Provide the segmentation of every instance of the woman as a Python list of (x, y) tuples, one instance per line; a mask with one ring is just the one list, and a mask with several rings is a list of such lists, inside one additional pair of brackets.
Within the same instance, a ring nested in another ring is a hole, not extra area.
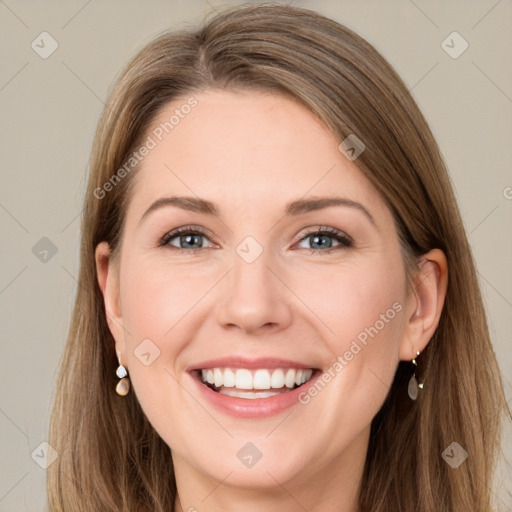
[(128, 65), (115, 84), (99, 124), (94, 145), (83, 219), (79, 286), (52, 419), (50, 441), (60, 456), (47, 475), (51, 511), (296, 511), (491, 511), (491, 484), (500, 431), (499, 412), (505, 400), (470, 251), (446, 169), (429, 128), (402, 81), (373, 47), (348, 29), (310, 10), (274, 5), (248, 6), (225, 10), (196, 31), (168, 32), (146, 46)]

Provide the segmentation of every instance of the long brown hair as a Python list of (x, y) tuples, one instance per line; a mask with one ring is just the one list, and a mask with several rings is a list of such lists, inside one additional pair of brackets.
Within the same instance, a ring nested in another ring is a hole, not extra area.
[[(354, 133), (367, 147), (355, 163), (383, 197), (393, 214), (407, 266), (432, 248), (443, 249), (449, 264), (449, 282), (444, 308), (436, 332), (420, 358), (419, 371), (427, 386), (415, 403), (407, 397), (406, 384), (411, 372), (410, 363), (401, 362), (385, 404), (373, 420), (360, 500), (361, 511), (392, 512), (490, 511), (491, 485), (500, 436), (500, 413), (506, 404), (471, 253), (446, 168), (429, 127), (400, 77), (369, 43), (345, 27), (310, 10), (281, 5), (246, 5), (230, 8), (208, 20), (197, 30), (168, 31), (143, 48), (120, 74), (112, 90), (99, 123), (93, 147), (82, 221), (80, 268), (75, 306), (59, 377), (49, 440), (60, 456), (48, 470), (48, 493), (51, 512), (99, 511), (166, 512), (173, 510), (176, 493), (171, 451), (148, 422), (133, 393), (121, 399), (114, 390), (116, 384), (114, 342), (106, 322), (106, 313), (97, 280), (94, 252), (98, 242), (107, 241), (115, 253), (122, 235), (125, 213), (135, 169), (119, 180), (112, 179), (141, 142), (159, 109), (176, 98), (185, 98), (206, 88), (269, 90), (298, 100), (322, 120), (340, 142)], [(442, 459), (442, 452), (455, 441), (469, 454), (467, 460), (455, 470)]]

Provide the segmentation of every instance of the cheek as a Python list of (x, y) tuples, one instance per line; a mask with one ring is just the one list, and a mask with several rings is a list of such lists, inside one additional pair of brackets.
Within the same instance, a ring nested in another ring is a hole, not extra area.
[[(330, 285), (351, 283), (354, 287), (351, 294), (338, 294), (337, 303), (342, 305), (334, 310), (329, 322), (337, 334), (325, 337), (332, 359), (317, 383), (302, 394), (300, 400), (304, 407), (301, 424), (304, 431), (318, 432), (324, 444), (326, 456), (342, 453), (364, 432), (369, 430), (372, 421), (384, 402), (394, 377), (398, 360), (398, 352), (404, 309), (402, 302), (401, 287), (389, 282), (388, 286), (369, 286), (373, 281), (366, 279), (364, 286), (357, 287), (357, 282), (352, 279)], [(313, 459), (318, 459), (317, 446), (311, 444), (309, 456)], [(281, 440), (284, 448), (280, 455), (284, 458), (287, 441), (284, 436)]]
[(123, 314), (123, 320), (128, 331), (157, 340), (173, 338), (173, 329), (183, 320), (193, 307), (207, 292), (211, 286), (212, 279), (205, 276), (185, 272), (179, 267), (173, 267), (160, 263), (146, 264), (142, 262), (131, 263), (131, 271), (127, 271), (123, 281), (124, 287), (121, 292), (123, 296), (122, 308)]
[(147, 264), (142, 258), (136, 262), (135, 258), (125, 265), (126, 270), (122, 280), (122, 312), (125, 331), (128, 368), (133, 390), (146, 416), (167, 443), (177, 442), (175, 426), (179, 424), (181, 411), (175, 407), (163, 406), (163, 404), (187, 403), (188, 397), (179, 383), (180, 357), (192, 333), (183, 331), (189, 326), (187, 313), (193, 314), (191, 308), (208, 289), (207, 282), (203, 282), (204, 292), (193, 285), (201, 283), (191, 279), (175, 269), (165, 268), (159, 264)]
[(332, 266), (318, 269), (314, 274), (309, 273), (307, 280), (304, 275), (295, 277), (292, 286), (297, 295), (322, 325), (331, 350), (337, 355), (342, 354), (350, 348), (352, 341), (357, 340), (361, 346), (369, 347), (371, 341), (375, 340), (374, 346), (377, 350), (385, 344), (392, 345), (398, 340), (401, 329), (401, 312), (404, 308), (405, 294), (405, 275), (402, 267), (390, 258), (387, 263), (384, 259), (379, 261), (371, 260), (343, 265), (338, 268)]
[[(167, 399), (171, 396), (182, 401), (180, 386), (173, 377), (180, 380), (183, 369), (183, 354), (186, 354), (189, 342), (195, 338), (195, 330), (200, 326), (197, 315), (202, 301), (219, 278), (211, 271), (194, 272), (179, 265), (171, 265), (164, 261), (148, 261), (141, 257), (126, 256), (125, 271), (121, 278), (122, 312), (126, 343), (126, 359), (131, 380), (141, 405), (152, 422), (158, 425), (161, 414), (169, 412), (161, 407), (163, 396)], [(163, 425), (168, 420), (162, 419)]]
[(324, 285), (311, 288), (311, 282), (321, 283), (319, 274), (316, 280), (308, 279), (308, 285), (296, 283), (298, 293), (310, 309), (318, 314), (325, 337), (325, 344), (331, 355), (331, 360), (324, 372), (327, 387), (331, 392), (318, 391), (322, 398), (304, 396), (305, 403), (311, 399), (320, 414), (334, 425), (349, 424), (356, 428), (369, 423), (382, 404), (393, 380), (399, 358), (399, 348), (402, 335), (405, 306), (405, 274), (401, 265), (393, 263), (401, 259), (380, 260), (380, 264), (363, 264), (330, 272), (323, 281)]

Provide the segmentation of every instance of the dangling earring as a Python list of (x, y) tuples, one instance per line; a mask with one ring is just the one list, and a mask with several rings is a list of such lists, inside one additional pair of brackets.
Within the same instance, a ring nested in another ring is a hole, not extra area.
[[(414, 366), (414, 372), (409, 381), (408, 388), (408, 394), (411, 400), (416, 400), (418, 395), (418, 389), (423, 389), (424, 383), (418, 383), (416, 376), (416, 369), (418, 365), (415, 357), (411, 361)], [(417, 357), (421, 354), (418, 350), (416, 357)]]
[(121, 364), (120, 359), (120, 352), (118, 352), (119, 358), (119, 365), (116, 371), (116, 375), (118, 376), (120, 380), (117, 384), (115, 389), (118, 395), (122, 396), (126, 396), (130, 389), (130, 381), (127, 376), (128, 374), (126, 368)]

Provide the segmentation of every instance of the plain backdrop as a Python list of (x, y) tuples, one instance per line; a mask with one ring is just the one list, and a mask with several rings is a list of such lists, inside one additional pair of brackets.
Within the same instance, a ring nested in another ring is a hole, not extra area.
[[(128, 59), (155, 35), (166, 28), (184, 28), (199, 23), (206, 13), (237, 2), (171, 1), (75, 1), (43, 2), (4, 0), (0, 2), (0, 83), (2, 160), (0, 194), (1, 249), (0, 296), (1, 326), (0, 383), (0, 512), (45, 511), (45, 464), (50, 460), (45, 443), (57, 369), (67, 333), (76, 286), (80, 217), (91, 141), (110, 85)], [(295, 1), (291, 4), (317, 10), (356, 31), (376, 47), (400, 73), (429, 122), (448, 165), (476, 261), (487, 308), (493, 342), (503, 374), (508, 401), (512, 398), (512, 357), (511, 334), (512, 302), (512, 0), (452, 1)], [(512, 470), (502, 459), (499, 466), (496, 505), (498, 511), (512, 511)], [(512, 430), (507, 424), (505, 449), (512, 462)]]

